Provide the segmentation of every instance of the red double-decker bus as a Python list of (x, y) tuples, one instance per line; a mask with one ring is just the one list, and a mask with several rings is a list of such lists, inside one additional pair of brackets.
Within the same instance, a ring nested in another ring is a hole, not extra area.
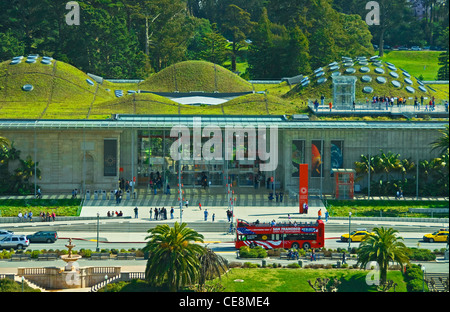
[(314, 222), (288, 223), (277, 224), (271, 223), (250, 223), (244, 220), (237, 220), (235, 247), (238, 249), (244, 246), (260, 246), (266, 249), (281, 248), (288, 249), (292, 248), (297, 249), (302, 248), (306, 250), (313, 248), (320, 248), (324, 247), (324, 224), (322, 220), (318, 220)]

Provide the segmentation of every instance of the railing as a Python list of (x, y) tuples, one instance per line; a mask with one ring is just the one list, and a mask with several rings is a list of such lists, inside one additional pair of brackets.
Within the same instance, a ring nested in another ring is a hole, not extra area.
[(130, 281), (134, 279), (141, 279), (141, 280), (145, 279), (145, 272), (124, 272), (112, 277), (97, 284), (91, 287), (91, 292), (96, 292), (100, 289), (104, 287), (108, 284), (113, 283), (120, 281)]

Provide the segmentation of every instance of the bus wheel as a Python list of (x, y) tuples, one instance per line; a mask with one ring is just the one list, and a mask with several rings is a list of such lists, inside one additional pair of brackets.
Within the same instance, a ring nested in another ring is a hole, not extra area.
[(293, 243), (291, 246), (291, 248), (295, 249), (299, 249), (299, 244), (297, 243)]
[(311, 247), (310, 243), (306, 243), (308, 242), (304, 243), (302, 247), (303, 247), (304, 250), (309, 250)]

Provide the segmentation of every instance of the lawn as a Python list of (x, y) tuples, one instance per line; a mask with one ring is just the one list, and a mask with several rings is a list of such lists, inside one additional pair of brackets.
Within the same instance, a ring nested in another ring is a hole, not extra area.
[[(315, 292), (309, 285), (308, 280), (314, 282), (318, 277), (323, 278), (327, 277), (332, 279), (336, 278), (341, 281), (338, 292), (375, 292), (377, 287), (367, 285), (366, 281), (366, 277), (369, 271), (365, 271), (353, 269), (297, 269), (279, 268), (275, 269), (271, 268), (232, 268), (226, 275), (222, 276), (220, 283), (225, 287), (225, 292)], [(390, 271), (387, 279), (391, 279), (398, 284), (396, 291), (405, 292), (406, 288), (401, 271)]]
[(54, 211), (57, 216), (77, 216), (77, 212), (80, 204), (80, 200), (74, 199), (7, 199), (3, 200), (3, 198), (0, 202), (0, 217), (13, 217), (17, 216), (19, 212), (26, 213), (32, 212), (34, 217), (38, 217), (40, 212), (48, 212), (53, 213)]
[(405, 200), (327, 200), (327, 210), (329, 210), (331, 217), (348, 217), (350, 211), (352, 212), (352, 216), (367, 217), (380, 217), (380, 211), (384, 217), (430, 217), (431, 214), (407, 213), (409, 208), (449, 208), (449, 201), (427, 201)]
[(383, 60), (395, 64), (399, 68), (405, 69), (413, 76), (419, 78), (422, 74), (423, 80), (436, 80), (439, 67), (438, 62), (438, 57), (443, 52), (435, 51), (386, 51), (382, 59)]

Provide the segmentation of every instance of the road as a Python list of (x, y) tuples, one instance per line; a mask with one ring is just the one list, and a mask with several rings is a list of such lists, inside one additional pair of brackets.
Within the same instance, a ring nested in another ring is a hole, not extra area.
[[(174, 220), (160, 221), (151, 221), (146, 217), (122, 220), (114, 219), (102, 219), (99, 225), (99, 234), (98, 245), (99, 249), (122, 249), (141, 248), (145, 246), (148, 229), (162, 223), (172, 223), (179, 220), (176, 216)], [(9, 225), (16, 234), (30, 234), (43, 229), (57, 229), (60, 239), (54, 244), (31, 244), (29, 249), (33, 250), (52, 249), (64, 249), (70, 237), (76, 246), (75, 250), (86, 249), (97, 250), (97, 221), (92, 219), (87, 221), (71, 221), (48, 223)], [(210, 220), (203, 222), (203, 213), (194, 208), (185, 211), (183, 221), (202, 230), (196, 230), (204, 236), (204, 242), (209, 247), (229, 261), (248, 261), (236, 259), (236, 251), (233, 243), (234, 235), (226, 234), (227, 222), (222, 216), (227, 208), (214, 208), (217, 217), (214, 223)], [(351, 230), (365, 228), (369, 230), (376, 226), (392, 227), (398, 230), (408, 247), (415, 247), (426, 248), (431, 250), (445, 248), (446, 243), (426, 243), (421, 241), (424, 234), (433, 232), (443, 227), (448, 227), (448, 224), (427, 222), (379, 221), (365, 220), (351, 220)], [(305, 221), (309, 222), (314, 221), (315, 207), (309, 207), (314, 212), (308, 216), (295, 214), (296, 207), (277, 207), (276, 211), (258, 207), (239, 207), (239, 218), (250, 220), (258, 218), (262, 223), (274, 219), (278, 222), (286, 222), (289, 213), (292, 220)], [(349, 243), (340, 241), (340, 235), (348, 233), (349, 225), (347, 220), (330, 219), (326, 222), (325, 233), (326, 240), (325, 245), (327, 249), (347, 248)], [(144, 271), (146, 260), (134, 260), (125, 261), (113, 260), (109, 261), (103, 260), (99, 261), (80, 259), (80, 266), (93, 266), (118, 265), (123, 266), (123, 271)], [(0, 272), (15, 272), (17, 267), (34, 266), (62, 265), (62, 261), (51, 262), (41, 261), (16, 262), (8, 261), (0, 261)], [(449, 272), (448, 260), (427, 264), (428, 272)], [(96, 216), (98, 211), (103, 216), (109, 207), (88, 207), (83, 209), (83, 216)], [(281, 263), (288, 260), (268, 259), (268, 264), (272, 262)], [(351, 243), (351, 247), (357, 247), (359, 243)], [(250, 261), (261, 263), (260, 259)], [(5, 224), (1, 224), (0, 228), (5, 228)], [(143, 206), (142, 211), (149, 210)], [(336, 263), (336, 259), (331, 262)]]

